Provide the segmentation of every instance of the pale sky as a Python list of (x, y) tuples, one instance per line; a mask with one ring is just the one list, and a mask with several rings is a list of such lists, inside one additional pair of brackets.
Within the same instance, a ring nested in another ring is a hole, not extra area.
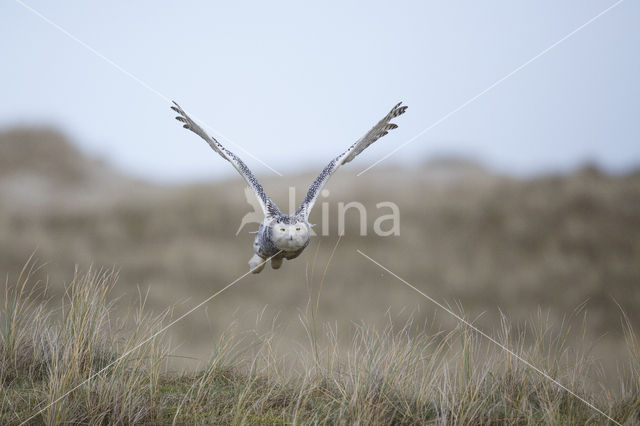
[[(274, 173), (237, 147), (236, 143), (282, 174), (321, 167), (361, 136), (396, 103), (403, 100), (410, 109), (396, 121), (400, 127), (369, 148), (343, 172), (355, 175), (615, 3), (591, 0), (558, 1), (331, 2), (219, 2), (113, 1), (107, 2), (23, 0), (27, 4), (143, 82), (136, 81), (14, 0), (0, 3), (0, 129), (17, 124), (57, 125), (83, 149), (134, 175), (167, 182), (231, 176), (236, 172), (194, 135), (181, 128), (164, 97), (175, 100), (213, 129), (220, 141), (237, 154), (260, 176)], [(518, 174), (570, 169), (589, 159), (615, 172), (640, 164), (640, 2), (626, 0), (439, 124), (380, 165), (424, 160), (434, 155), (457, 154), (478, 158), (498, 170)]]

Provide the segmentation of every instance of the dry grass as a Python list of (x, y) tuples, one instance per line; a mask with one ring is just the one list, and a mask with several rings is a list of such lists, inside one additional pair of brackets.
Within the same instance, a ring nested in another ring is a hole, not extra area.
[[(305, 328), (309, 343), (283, 356), (273, 349), (279, 336), (275, 328), (265, 333), (246, 333), (232, 327), (222, 334), (205, 368), (194, 374), (171, 372), (164, 367), (172, 352), (162, 335), (150, 338), (169, 317), (146, 315), (143, 301), (128, 324), (114, 319), (108, 296), (117, 278), (113, 271), (76, 273), (55, 313), (38, 303), (37, 292), (45, 289), (32, 284), (33, 262), (24, 269), (16, 283), (8, 284), (0, 317), (3, 325), (0, 336), (0, 384), (2, 388), (0, 424), (18, 424), (34, 415), (31, 424), (325, 424), (606, 424), (605, 418), (504, 351), (500, 351), (463, 324), (447, 331), (411, 320), (398, 326), (391, 317), (382, 329), (359, 323), (347, 351), (340, 343), (336, 326), (317, 322), (312, 302), (300, 315), (301, 327)], [(549, 326), (548, 319), (541, 314), (521, 329), (512, 329), (504, 318), (495, 338), (618, 421), (625, 424), (640, 424), (640, 347), (630, 323), (625, 326), (629, 356), (627, 365), (621, 366), (619, 388), (612, 391), (594, 388), (593, 378), (600, 367), (588, 352), (575, 351), (567, 343), (584, 314), (577, 310), (560, 328)], [(137, 351), (127, 351), (148, 339)]]
[[(81, 423), (101, 424), (105, 423), (128, 424), (149, 420), (154, 411), (152, 397), (156, 392), (167, 348), (163, 345), (161, 336), (127, 355), (122, 356), (144, 338), (151, 335), (164, 318), (145, 315), (143, 303), (128, 326), (112, 318), (112, 305), (107, 298), (118, 276), (112, 271), (90, 271), (84, 275), (77, 275), (69, 285), (58, 309), (52, 312), (37, 304), (34, 296), (45, 289), (30, 281), (34, 272), (33, 263), (29, 263), (22, 271), (15, 285), (6, 287), (2, 317), (3, 328), (0, 337), (0, 382), (3, 388), (2, 413), (2, 424), (14, 424), (26, 419), (41, 408), (47, 408), (35, 419), (44, 424)], [(107, 366), (105, 373), (92, 376)]]
[[(623, 423), (639, 424), (640, 350), (634, 331), (640, 322), (640, 173), (612, 177), (590, 167), (569, 174), (524, 180), (494, 175), (472, 164), (438, 163), (408, 169), (378, 168), (356, 179), (347, 167), (330, 181), (328, 202), (330, 237), (316, 237), (303, 255), (280, 270), (250, 276), (161, 335), (150, 338), (168, 322), (247, 271), (252, 236), (248, 227), (235, 237), (241, 216), (248, 211), (239, 179), (215, 184), (163, 186), (136, 181), (86, 158), (54, 130), (18, 129), (0, 133), (0, 273), (9, 277), (2, 303), (0, 424), (18, 424), (45, 407), (32, 423), (171, 424), (265, 423), (526, 424), (606, 423), (603, 417), (447, 315), (435, 315), (433, 306), (356, 253), (359, 248), (437, 300), (465, 307), (455, 310), (519, 354)], [(370, 234), (380, 201), (394, 201), (401, 209), (401, 236), (383, 238)], [(362, 202), (368, 210), (368, 237), (357, 236), (360, 223), (353, 212), (347, 216), (345, 236), (337, 243), (337, 202)], [(284, 180), (264, 179), (265, 187), (283, 209), (287, 209), (287, 184), (294, 183), (299, 201), (314, 176), (309, 174)], [(46, 268), (19, 268), (36, 247), (38, 256), (48, 262)], [(310, 220), (321, 225), (320, 208), (316, 208)], [(114, 264), (122, 268), (118, 286), (115, 282)]]
[[(607, 359), (609, 376), (615, 378), (617, 364), (625, 355), (624, 336), (620, 331), (618, 301), (635, 324), (640, 324), (640, 173), (612, 177), (589, 168), (569, 174), (522, 180), (492, 174), (472, 164), (430, 164), (409, 169), (377, 168), (358, 178), (348, 166), (329, 182), (330, 197), (320, 199), (310, 219), (321, 228), (322, 203), (328, 203), (330, 237), (316, 237), (303, 255), (279, 269), (247, 277), (208, 312), (208, 316), (198, 312), (169, 330), (171, 340), (181, 344), (179, 354), (205, 361), (212, 343), (234, 317), (243, 331), (253, 329), (256, 315), (268, 306), (266, 316), (277, 316), (282, 323), (296, 323), (299, 309), (304, 309), (310, 296), (305, 283), (316, 287), (337, 240), (338, 202), (360, 201), (367, 207), (369, 236), (358, 236), (359, 222), (354, 210), (347, 215), (346, 230), (326, 274), (317, 322), (334, 321), (345, 331), (354, 322), (379, 324), (385, 310), (411, 312), (422, 323), (432, 315), (433, 308), (355, 252), (360, 249), (438, 300), (458, 303), (488, 331), (500, 326), (500, 310), (517, 324), (526, 322), (541, 306), (551, 314), (550, 325), (560, 324), (563, 316), (585, 302), (589, 313), (586, 342), (601, 342), (597, 356)], [(49, 295), (57, 301), (65, 293), (63, 283), (70, 281), (76, 264), (85, 270), (92, 264), (108, 268), (117, 265), (121, 270), (121, 284), (112, 290), (112, 297), (135, 296), (138, 286), (148, 290), (147, 306), (158, 314), (177, 303), (176, 312), (184, 312), (246, 271), (255, 225), (235, 235), (242, 215), (251, 210), (244, 200), (242, 179), (209, 184), (165, 186), (139, 183), (88, 160), (56, 132), (21, 129), (0, 133), (0, 274), (13, 276), (33, 250), (48, 264), (43, 280), (49, 279)], [(378, 237), (372, 233), (373, 222), (381, 213), (375, 203), (392, 200), (400, 207), (400, 237)], [(288, 185), (294, 183), (299, 201), (314, 175), (308, 174), (284, 179), (262, 178), (267, 190), (284, 210), (287, 206)], [(291, 326), (289, 334), (298, 345), (307, 339), (303, 329)], [(199, 367), (185, 358), (172, 358), (172, 365)], [(212, 156), (212, 167), (228, 168), (227, 164)], [(340, 333), (344, 344), (349, 345), (351, 333)]]

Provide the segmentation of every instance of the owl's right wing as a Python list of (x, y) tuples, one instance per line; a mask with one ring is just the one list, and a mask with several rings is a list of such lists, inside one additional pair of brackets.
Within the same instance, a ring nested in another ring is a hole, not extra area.
[(175, 118), (180, 122), (185, 123), (183, 127), (193, 132), (205, 140), (215, 152), (231, 163), (245, 180), (256, 196), (266, 217), (273, 216), (280, 214), (279, 209), (267, 195), (255, 176), (242, 160), (233, 153), (227, 149), (214, 138), (208, 135), (198, 124), (194, 122), (178, 104), (174, 101), (174, 105), (170, 108), (180, 115)]
[(359, 154), (378, 139), (384, 136), (391, 130), (397, 128), (397, 124), (391, 123), (392, 119), (401, 115), (406, 111), (407, 106), (401, 106), (402, 101), (392, 108), (390, 112), (362, 137), (353, 144), (344, 152), (335, 158), (324, 168), (320, 174), (314, 181), (310, 187), (300, 207), (297, 209), (296, 214), (307, 220), (310, 212), (320, 192), (333, 173), (342, 165), (351, 161)]

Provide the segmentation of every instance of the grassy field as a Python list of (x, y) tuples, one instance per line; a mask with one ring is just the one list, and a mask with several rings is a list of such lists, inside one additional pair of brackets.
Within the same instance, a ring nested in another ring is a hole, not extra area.
[[(567, 344), (571, 318), (559, 333), (552, 331), (543, 318), (536, 318), (527, 329), (513, 330), (506, 317), (495, 338), (514, 351), (513, 355), (490, 345), (464, 324), (449, 330), (435, 330), (413, 321), (376, 328), (364, 324), (354, 325), (354, 335), (347, 351), (339, 346), (336, 326), (318, 323), (312, 309), (300, 315), (308, 336), (308, 342), (283, 357), (272, 350), (276, 332), (242, 334), (232, 326), (220, 336), (204, 369), (187, 375), (167, 371), (167, 362), (173, 351), (160, 332), (171, 314), (145, 314), (143, 298), (131, 318), (115, 320), (108, 294), (116, 284), (116, 275), (111, 271), (92, 272), (74, 277), (57, 312), (48, 311), (36, 302), (39, 288), (31, 282), (32, 265), (28, 265), (15, 284), (7, 288), (1, 314), (0, 384), (3, 396), (0, 405), (0, 423), (10, 425), (27, 420), (35, 424), (287, 424), (310, 423), (333, 424), (605, 424), (611, 419), (623, 424), (640, 424), (640, 346), (629, 323), (625, 329), (630, 357), (615, 391), (595, 390), (589, 379), (598, 367), (588, 353), (573, 350)], [(565, 390), (523, 364), (518, 358), (527, 360), (564, 385)], [(574, 393), (597, 407), (603, 415), (577, 398)]]
[[(606, 423), (606, 418), (524, 365), (357, 253), (359, 249), (432, 297), (440, 301), (620, 422), (638, 424), (638, 346), (633, 333), (640, 323), (640, 172), (612, 177), (590, 166), (568, 174), (522, 179), (498, 175), (470, 162), (448, 159), (406, 168), (384, 167), (355, 178), (353, 168), (345, 168), (333, 178), (310, 219), (322, 228), (322, 203), (328, 208), (328, 236), (315, 237), (303, 256), (277, 270), (250, 275), (136, 350), (128, 351), (246, 272), (255, 225), (248, 225), (236, 236), (241, 217), (252, 209), (245, 201), (241, 181), (163, 186), (133, 179), (81, 154), (55, 129), (15, 129), (0, 134), (0, 270), (8, 279), (2, 315), (2, 423), (17, 424), (75, 387), (79, 388), (38, 415), (34, 422), (147, 423), (372, 423)], [(286, 210), (290, 183), (300, 201), (314, 174), (301, 174), (288, 179), (263, 178), (268, 193)], [(386, 212), (375, 206), (387, 200), (400, 207), (400, 236), (381, 237), (372, 233), (375, 219)], [(358, 235), (361, 222), (353, 210), (346, 215), (346, 234), (337, 239), (338, 202), (360, 201), (367, 208), (366, 236)], [(33, 253), (28, 280), (18, 272)], [(212, 168), (228, 166), (212, 154)], [(114, 361), (113, 365), (87, 382), (82, 382)]]

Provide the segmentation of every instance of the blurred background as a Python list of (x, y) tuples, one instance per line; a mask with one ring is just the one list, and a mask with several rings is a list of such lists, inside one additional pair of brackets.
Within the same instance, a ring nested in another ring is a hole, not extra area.
[[(235, 320), (242, 329), (277, 326), (295, 347), (306, 339), (297, 317), (316, 301), (320, 318), (346, 330), (353, 322), (383, 323), (389, 315), (428, 321), (436, 315), (443, 328), (453, 325), (453, 319), (357, 253), (359, 249), (438, 300), (457, 306), (490, 333), (503, 313), (516, 325), (540, 311), (558, 325), (579, 308), (586, 312), (586, 339), (597, 356), (613, 369), (622, 355), (621, 310), (640, 326), (640, 56), (639, 4), (622, 2), (526, 66), (518, 68), (615, 3), (602, 1), (417, 3), (392, 6), (388, 3), (301, 5), (297, 3), (222, 4), (150, 2), (96, 4), (76, 1), (59, 6), (43, 1), (10, 1), (0, 4), (0, 82), (0, 271), (11, 283), (32, 252), (41, 264), (40, 277), (48, 283), (48, 299), (58, 301), (76, 268), (117, 267), (121, 276), (112, 296), (125, 314), (139, 294), (148, 292), (148, 308), (159, 311), (172, 306), (177, 314), (185, 311), (247, 271), (255, 225), (248, 225), (236, 236), (242, 217), (252, 209), (245, 199), (243, 182), (232, 168), (174, 120), (168, 101), (174, 98), (251, 167), (283, 211), (288, 208), (289, 187), (294, 185), (299, 202), (315, 175), (332, 158), (360, 137), (399, 100), (410, 106), (395, 130), (337, 173), (328, 184), (329, 235), (316, 237), (301, 257), (277, 270), (251, 275), (169, 330), (179, 356), (175, 365), (191, 367), (208, 356), (219, 333)], [(375, 206), (388, 200), (400, 208), (400, 236), (381, 237), (372, 232), (375, 219), (389, 212)], [(358, 201), (366, 207), (368, 236), (359, 236), (360, 222), (355, 210), (347, 214), (346, 235), (337, 242), (338, 202)], [(417, 134), (419, 138), (359, 177), (360, 172)], [(319, 203), (310, 220), (321, 223)]]

